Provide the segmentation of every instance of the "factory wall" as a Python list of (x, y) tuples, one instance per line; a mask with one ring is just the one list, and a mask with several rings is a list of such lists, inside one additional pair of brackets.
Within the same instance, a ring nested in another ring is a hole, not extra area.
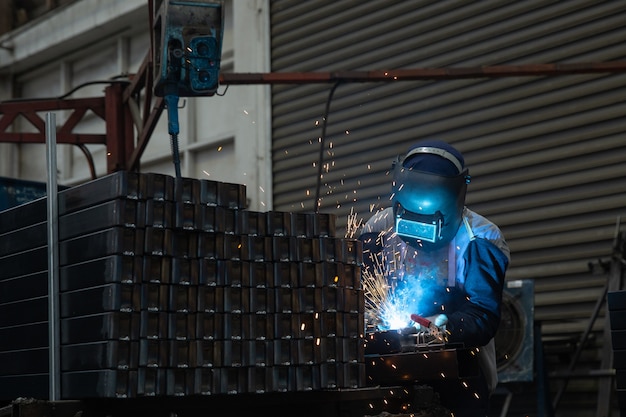
[[(602, 347), (611, 342), (603, 337), (604, 312), (593, 323), (590, 318), (608, 276), (604, 273), (592, 274), (589, 265), (611, 258), (618, 219), (626, 213), (626, 184), (624, 180), (626, 156), (626, 107), (624, 99), (626, 73), (545, 77), (516, 77), (358, 83), (331, 84), (281, 85), (273, 86), (273, 137), (274, 207), (285, 210), (313, 210), (324, 115), (328, 105), (321, 185), (321, 211), (335, 212), (344, 226), (352, 213), (366, 221), (373, 211), (387, 206), (391, 187), (388, 173), (393, 159), (417, 139), (436, 138), (450, 141), (464, 153), (472, 179), (468, 189), (467, 205), (500, 225), (511, 248), (512, 261), (507, 280), (533, 280), (535, 287), (534, 318), (541, 326), (552, 395), (561, 387), (578, 341), (590, 323), (594, 324), (576, 369), (578, 377), (570, 379), (556, 415), (595, 415), (600, 377), (589, 377), (589, 371), (601, 369)], [(626, 2), (580, 0), (559, 2), (538, 0), (465, 2), (389, 1), (314, 1), (277, 0), (272, 2), (272, 71), (354, 71), (555, 63), (583, 63), (625, 60)], [(518, 412), (533, 413), (534, 396)]]

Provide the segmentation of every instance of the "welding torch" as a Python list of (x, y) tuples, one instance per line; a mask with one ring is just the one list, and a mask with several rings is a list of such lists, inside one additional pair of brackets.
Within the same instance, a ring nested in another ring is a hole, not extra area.
[(434, 322), (427, 318), (420, 316), (416, 314), (411, 314), (411, 320), (423, 327), (427, 329), (434, 336), (440, 340), (445, 340), (445, 324), (447, 323), (448, 319), (445, 314), (441, 314), (437, 316)]

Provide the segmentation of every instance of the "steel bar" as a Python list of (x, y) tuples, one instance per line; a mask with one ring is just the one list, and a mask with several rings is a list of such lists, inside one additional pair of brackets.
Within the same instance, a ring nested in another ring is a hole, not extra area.
[(47, 112), (46, 117), (46, 148), (48, 175), (47, 182), (47, 211), (48, 233), (48, 273), (49, 277), (48, 306), (49, 350), (49, 399), (53, 401), (61, 399), (60, 370), (60, 339), (58, 298), (59, 290), (59, 260), (58, 237), (58, 191), (57, 187), (56, 132), (56, 117), (55, 113)]

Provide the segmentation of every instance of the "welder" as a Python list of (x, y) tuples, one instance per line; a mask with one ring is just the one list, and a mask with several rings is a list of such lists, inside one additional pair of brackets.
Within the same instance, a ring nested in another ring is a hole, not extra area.
[(423, 295), (406, 313), (407, 317), (423, 317), (444, 331), (447, 342), (461, 344), (466, 348), (477, 348), (480, 373), (476, 378), (457, 380), (448, 379), (434, 383), (434, 389), (439, 395), (441, 404), (453, 412), (455, 416), (486, 416), (490, 397), (497, 384), (497, 376), (494, 338), (500, 322), (500, 311), (505, 274), (510, 261), (509, 248), (499, 228), (493, 223), (465, 206), (466, 193), (470, 178), (462, 153), (448, 143), (438, 140), (425, 140), (412, 145), (403, 157), (396, 158), (392, 165), (392, 185), (391, 206), (375, 213), (364, 225), (359, 239), (362, 240), (365, 268), (373, 268), (377, 265), (386, 265), (386, 276), (393, 281), (389, 286), (419, 285), (424, 287)]

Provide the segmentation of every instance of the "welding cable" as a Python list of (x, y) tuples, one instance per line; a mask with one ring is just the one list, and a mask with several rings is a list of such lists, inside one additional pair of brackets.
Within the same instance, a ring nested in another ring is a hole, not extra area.
[(321, 207), (320, 196), (322, 170), (324, 155), (325, 141), (328, 117), (329, 117), (330, 104), (333, 96), (336, 89), (339, 85), (340, 81), (334, 84), (330, 92), (326, 102), (325, 111), (322, 123), (322, 133), (320, 139), (320, 145), (318, 163), (318, 172), (316, 186), (316, 191), (314, 203), (315, 210), (314, 208), (315, 213), (319, 213), (320, 205)]
[(165, 99), (168, 117), (168, 131), (170, 135), (172, 156), (175, 169), (176, 179), (180, 179), (182, 175), (181, 176), (180, 160), (178, 138), (179, 129), (178, 114), (178, 106), (179, 96), (175, 94), (166, 94)]

